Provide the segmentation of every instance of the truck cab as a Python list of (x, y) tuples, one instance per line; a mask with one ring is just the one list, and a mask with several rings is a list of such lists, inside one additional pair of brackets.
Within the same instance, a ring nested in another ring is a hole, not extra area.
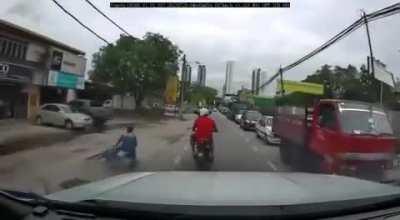
[(381, 107), (369, 103), (353, 101), (341, 100), (323, 99), (316, 103), (314, 107), (312, 124), (309, 142), (309, 146), (312, 151), (322, 156), (323, 160), (322, 168), (327, 172), (334, 173), (340, 173), (360, 176), (378, 174), (383, 170), (391, 168), (394, 155), (395, 138), (393, 132), (386, 114)]
[(392, 129), (387, 116), (384, 110), (381, 106), (366, 102), (332, 99), (321, 99), (314, 100), (312, 104), (302, 106), (288, 105), (278, 107), (274, 119), (274, 125), (273, 130), (282, 140), (282, 144), (280, 150), (282, 161), (292, 166), (303, 165), (310, 163), (320, 171), (327, 173), (333, 173), (360, 177), (368, 179), (383, 180), (385, 171), (393, 166), (395, 139)]

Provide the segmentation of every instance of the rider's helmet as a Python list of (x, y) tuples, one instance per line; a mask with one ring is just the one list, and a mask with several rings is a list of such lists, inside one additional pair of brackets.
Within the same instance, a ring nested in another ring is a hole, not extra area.
[(205, 116), (209, 114), (209, 112), (207, 108), (201, 108), (199, 111), (199, 115), (201, 116)]

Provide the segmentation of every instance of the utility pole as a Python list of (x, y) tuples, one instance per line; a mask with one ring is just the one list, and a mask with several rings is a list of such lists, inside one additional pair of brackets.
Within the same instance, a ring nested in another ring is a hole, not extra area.
[(281, 67), (279, 68), (280, 80), (281, 92), (281, 96), (283, 96), (285, 92), (284, 88), (283, 77), (283, 72)]
[(186, 77), (186, 55), (184, 55), (182, 59), (182, 71), (181, 76), (180, 99), (179, 116), (179, 117), (182, 121), (184, 119), (183, 116), (183, 111), (184, 99), (185, 83), (184, 81)]
[[(362, 10), (362, 15), (364, 20), (368, 42), (369, 49), (370, 55), (369, 62), (370, 60), (370, 66), (369, 66), (371, 70), (371, 74), (372, 74), (374, 78), (375, 76), (374, 59), (372, 47), (370, 34), (368, 22), (366, 15), (367, 14), (363, 11)], [(379, 95), (380, 103), (382, 106), (383, 98), (383, 82), (380, 81)]]

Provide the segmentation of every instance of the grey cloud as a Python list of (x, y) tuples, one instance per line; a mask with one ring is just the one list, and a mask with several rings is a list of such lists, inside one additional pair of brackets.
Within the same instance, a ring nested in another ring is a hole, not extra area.
[[(141, 38), (146, 32), (158, 32), (168, 37), (186, 52), (190, 61), (199, 61), (207, 65), (207, 83), (217, 88), (221, 88), (224, 80), (226, 60), (237, 60), (234, 79), (239, 86), (243, 83), (249, 85), (252, 67), (260, 67), (267, 69), (269, 76), (276, 71), (280, 65), (284, 66), (296, 60), (317, 47), (360, 17), (360, 9), (365, 9), (367, 13), (397, 2), (394, 0), (381, 1), (363, 0), (342, 1), (339, 3), (333, 0), (316, 1), (292, 0), (290, 9), (115, 9), (109, 8), (108, 1), (92, 0), (96, 5), (132, 34)], [(15, 22), (86, 51), (90, 62), (91, 54), (104, 44), (89, 33), (64, 14), (50, 1), (32, 1), (4, 2), (4, 7), (0, 11), (2, 18)], [(339, 65), (346, 65), (350, 63), (358, 66), (365, 62), (368, 51), (365, 30), (362, 28), (325, 51), (286, 73), (285, 77), (289, 79), (300, 80), (324, 64)], [(400, 29), (396, 28), (400, 26), (399, 14), (370, 24), (375, 55), (388, 65), (388, 69), (399, 75), (400, 71), (400, 62), (399, 43)], [(62, 4), (88, 25), (110, 41), (115, 41), (121, 32), (93, 10), (82, 0), (59, 0)], [(36, 14), (38, 9), (42, 10), (41, 16), (39, 20), (29, 17)]]

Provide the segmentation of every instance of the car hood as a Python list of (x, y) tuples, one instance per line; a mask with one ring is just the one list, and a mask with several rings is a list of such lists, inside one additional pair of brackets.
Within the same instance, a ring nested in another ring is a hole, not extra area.
[(51, 194), (46, 197), (67, 202), (75, 202), (87, 200), (102, 200), (146, 204), (181, 205), (206, 206), (267, 206), (303, 204), (338, 201), (395, 195), (400, 195), (400, 188), (392, 186), (349, 177), (330, 175), (299, 173), (285, 173), (273, 172), (269, 173), (253, 172), (147, 172), (143, 173), (134, 173), (121, 175)]

